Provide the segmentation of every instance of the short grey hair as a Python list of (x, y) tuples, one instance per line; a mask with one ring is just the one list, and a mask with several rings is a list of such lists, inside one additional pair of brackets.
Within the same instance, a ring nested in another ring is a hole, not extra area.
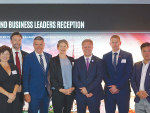
[(36, 40), (43, 40), (44, 43), (44, 38), (40, 36), (37, 36), (33, 39)]

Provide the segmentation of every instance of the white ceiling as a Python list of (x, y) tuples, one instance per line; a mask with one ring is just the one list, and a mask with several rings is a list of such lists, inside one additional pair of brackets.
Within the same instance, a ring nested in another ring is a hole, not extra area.
[(150, 0), (0, 0), (0, 4), (150, 4)]

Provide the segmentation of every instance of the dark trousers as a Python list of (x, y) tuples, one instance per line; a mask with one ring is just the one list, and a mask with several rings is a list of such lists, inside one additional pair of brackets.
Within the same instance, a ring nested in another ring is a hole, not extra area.
[(88, 99), (87, 97), (86, 101), (77, 101), (77, 113), (86, 113), (86, 109), (87, 105), (90, 112), (91, 113), (100, 113), (100, 101), (93, 102), (89, 100), (91, 99)]
[(54, 110), (54, 113), (70, 113), (71, 111), (72, 106), (74, 98), (74, 96), (75, 92), (73, 91), (71, 95), (66, 95), (62, 93), (57, 90), (52, 90), (52, 102)]
[(34, 96), (31, 96), (31, 102), (29, 104), (29, 108), (28, 113), (38, 113), (38, 110), (40, 110), (40, 113), (48, 113), (48, 110), (50, 98), (46, 89), (45, 87), (45, 92), (43, 97), (41, 98), (34, 98)]
[(117, 93), (119, 94), (111, 94), (110, 92), (106, 92), (105, 99), (105, 105), (106, 113), (115, 113), (116, 108), (116, 104), (118, 107), (119, 113), (128, 113), (129, 111), (129, 107), (130, 93), (122, 94)]

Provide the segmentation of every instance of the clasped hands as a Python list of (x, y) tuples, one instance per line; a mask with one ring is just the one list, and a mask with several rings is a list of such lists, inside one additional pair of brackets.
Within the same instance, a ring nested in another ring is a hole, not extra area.
[(93, 94), (91, 93), (88, 94), (88, 92), (86, 88), (84, 87), (78, 89), (82, 90), (80, 92), (85, 95), (86, 95), (87, 98), (89, 98), (93, 96)]
[(137, 96), (141, 99), (146, 99), (148, 96), (147, 92), (142, 90), (137, 92)]
[(8, 93), (7, 97), (8, 97), (7, 103), (12, 103), (14, 101), (16, 97), (16, 93)]
[(71, 95), (72, 91), (76, 88), (72, 87), (68, 89), (59, 89), (60, 92), (66, 95)]
[(119, 89), (116, 88), (116, 85), (111, 85), (107, 87), (111, 88), (109, 90), (112, 94), (116, 94), (119, 93)]

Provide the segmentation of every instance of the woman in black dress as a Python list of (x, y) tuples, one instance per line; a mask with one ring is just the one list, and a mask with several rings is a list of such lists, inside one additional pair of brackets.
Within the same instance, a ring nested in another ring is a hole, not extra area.
[(8, 61), (11, 53), (11, 49), (7, 46), (6, 47), (5, 45), (0, 47), (0, 60), (1, 58), (0, 67), (0, 113), (21, 113), (21, 112), (17, 106), (17, 105), (18, 100), (19, 102), (17, 93), (20, 83), (20, 77), (18, 69), (14, 64), (9, 64)]

